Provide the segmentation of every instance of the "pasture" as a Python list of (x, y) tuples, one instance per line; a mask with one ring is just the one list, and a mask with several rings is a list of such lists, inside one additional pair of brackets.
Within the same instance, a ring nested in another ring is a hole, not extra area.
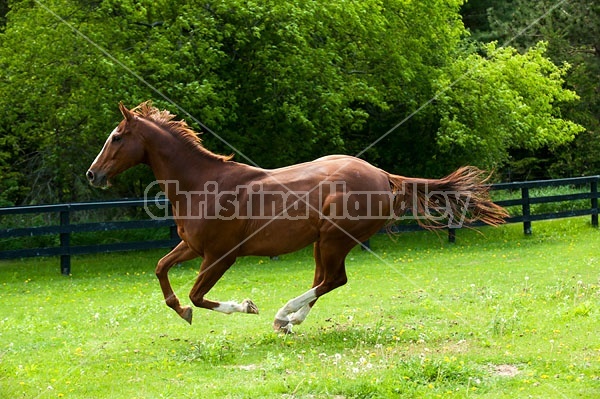
[[(207, 297), (226, 301), (250, 298), (259, 306), (260, 315), (234, 314), (230, 316), (196, 309), (191, 327), (165, 305), (153, 269), (165, 250), (73, 257), (73, 276), (60, 276), (55, 257), (0, 262), (0, 397), (5, 398), (480, 398), (597, 398), (600, 390), (600, 231), (590, 227), (588, 217), (534, 223), (532, 236), (523, 236), (521, 224), (458, 232), (456, 245), (448, 243), (445, 233), (422, 232), (401, 234), (391, 238), (381, 235), (372, 239), (373, 254), (355, 248), (347, 258), (349, 283), (320, 299), (306, 321), (287, 336), (270, 330), (274, 314), (287, 300), (307, 290), (313, 278), (312, 249), (305, 249), (275, 261), (259, 257), (240, 258)], [(174, 289), (185, 304), (198, 269), (198, 260), (173, 268), (170, 275)]]

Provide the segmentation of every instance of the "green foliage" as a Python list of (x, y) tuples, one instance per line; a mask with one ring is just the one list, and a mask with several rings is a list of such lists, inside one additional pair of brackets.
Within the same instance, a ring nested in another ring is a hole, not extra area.
[[(582, 100), (569, 104), (560, 105), (562, 117), (573, 121), (585, 127), (586, 131), (578, 135), (574, 141), (555, 148), (549, 161), (545, 163), (546, 175), (537, 174), (537, 177), (562, 177), (597, 174), (600, 169), (600, 82), (598, 78), (600, 71), (600, 56), (597, 39), (600, 35), (600, 3), (581, 0), (558, 2), (550, 0), (516, 0), (501, 2), (485, 0), (469, 2), (462, 10), (467, 27), (471, 30), (475, 39), (485, 42), (496, 40), (501, 44), (508, 43), (523, 52), (534, 46), (541, 40), (547, 43), (547, 56), (558, 65), (565, 63), (571, 66), (564, 76), (565, 86), (576, 91)], [(546, 157), (543, 151), (531, 151), (524, 156), (542, 158)], [(514, 154), (518, 161), (519, 154)]]
[(576, 93), (563, 88), (563, 78), (569, 66), (558, 67), (544, 57), (545, 47), (542, 43), (522, 54), (510, 47), (498, 49), (493, 43), (485, 47), (485, 55), (472, 54), (452, 64), (446, 73), (438, 82), (438, 90), (444, 92), (438, 98), (441, 117), (437, 140), (442, 156), (450, 157), (455, 166), (474, 163), (490, 168), (501, 166), (508, 160), (509, 149), (519, 148), (533, 150), (545, 147), (555, 148), (573, 140), (584, 128), (570, 121), (562, 119), (556, 104), (563, 104), (577, 99)]
[[(567, 142), (581, 129), (560, 115), (566, 103), (574, 116), (573, 93), (561, 87), (566, 68), (552, 65), (539, 46), (521, 56), (503, 48), (482, 56), (475, 55), (465, 43), (466, 32), (460, 12), (463, 0), (439, 1), (370, 0), (321, 2), (306, 0), (292, 2), (224, 0), (183, 2), (179, 0), (141, 1), (95, 1), (54, 0), (42, 2), (13, 1), (8, 12), (0, 6), (0, 161), (0, 204), (41, 203), (141, 195), (146, 184), (152, 179), (147, 169), (138, 169), (123, 176), (109, 193), (89, 189), (83, 174), (120, 118), (116, 104), (123, 100), (129, 107), (149, 99), (189, 120), (198, 119), (219, 135), (204, 135), (205, 146), (219, 153), (232, 153), (231, 145), (240, 151), (236, 159), (266, 167), (277, 167), (333, 153), (363, 154), (364, 158), (388, 170), (407, 175), (441, 175), (462, 161), (481, 166), (502, 164), (513, 147), (530, 149)], [(470, 68), (470, 62), (479, 67), (423, 109), (419, 108)], [(586, 71), (573, 87), (589, 95), (594, 87)], [(478, 97), (477, 92), (487, 96), (488, 103), (461, 104)], [(406, 118), (396, 130), (379, 142), (383, 134)], [(576, 63), (569, 74), (587, 67), (587, 63)], [(581, 162), (574, 156), (563, 161), (570, 164)], [(491, 135), (493, 123), (499, 130), (498, 138)]]
[[(115, 116), (113, 103), (118, 99), (108, 90), (100, 88), (117, 88), (120, 75), (102, 55), (84, 41), (79, 39), (67, 25), (57, 20), (43, 8), (24, 2), (14, 4), (8, 16), (9, 24), (0, 39), (0, 63), (2, 71), (0, 82), (0, 107), (3, 111), (0, 134), (6, 138), (0, 151), (0, 166), (12, 171), (12, 181), (0, 180), (0, 188), (17, 187), (21, 191), (28, 186), (26, 197), (3, 192), (3, 196), (31, 203), (53, 201), (70, 201), (76, 198), (86, 198), (87, 186), (80, 175), (93, 156), (90, 141), (97, 143), (93, 135), (98, 129), (105, 129), (105, 121)], [(66, 22), (73, 24), (86, 33), (86, 19), (92, 19), (95, 14), (90, 14), (73, 2), (46, 3), (50, 7), (60, 7), (62, 13), (69, 16)], [(108, 25), (102, 31), (108, 31)]]

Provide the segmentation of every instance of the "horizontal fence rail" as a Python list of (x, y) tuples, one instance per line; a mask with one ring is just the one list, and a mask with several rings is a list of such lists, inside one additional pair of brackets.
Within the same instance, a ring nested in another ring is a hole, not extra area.
[[(520, 206), (522, 210), (522, 216), (511, 216), (507, 222), (510, 223), (523, 223), (525, 234), (531, 234), (531, 222), (534, 221), (563, 218), (580, 216), (591, 215), (591, 225), (598, 228), (598, 183), (600, 176), (590, 176), (577, 178), (546, 180), (523, 182), (503, 183), (492, 185), (492, 190), (507, 190), (511, 191), (520, 190), (521, 194), (521, 198), (514, 200), (495, 201), (498, 205), (506, 207), (516, 206)], [(589, 208), (542, 213), (540, 214), (532, 214), (530, 205), (549, 203), (575, 201), (577, 200), (589, 200)], [(588, 191), (579, 193), (559, 195), (554, 195), (539, 197), (530, 197), (530, 190), (534, 188), (551, 187), (556, 187), (563, 186), (589, 187)]]
[[(72, 217), (76, 212), (116, 208), (139, 208), (158, 205), (163, 209), (170, 209), (168, 201), (164, 198), (151, 200), (141, 199), (124, 199), (120, 200), (49, 205), (24, 206), (0, 208), (0, 245), (2, 240), (23, 237), (32, 237), (52, 235), (59, 237), (59, 246), (16, 249), (4, 249), (0, 246), (0, 259), (10, 259), (41, 256), (60, 256), (61, 272), (66, 275), (71, 274), (71, 256), (74, 255), (145, 249), (174, 247), (180, 240), (177, 234), (176, 226), (172, 218), (84, 223), (71, 223)], [(508, 209), (511, 216), (507, 219), (507, 223), (523, 223), (524, 233), (531, 234), (533, 221), (591, 215), (591, 225), (598, 228), (598, 184), (600, 176), (493, 184), (491, 190), (519, 194), (518, 198), (496, 200), (495, 203)], [(163, 239), (84, 245), (71, 245), (72, 234), (140, 229), (159, 229), (168, 230), (168, 237)], [(26, 214), (58, 214), (59, 224), (35, 227), (2, 227), (2, 217), (10, 215), (24, 215)], [(582, 201), (589, 204), (579, 209), (570, 209), (538, 213), (533, 211), (536, 205), (552, 203)], [(536, 196), (531, 195), (531, 189), (562, 186), (577, 187), (581, 192), (567, 194)], [(393, 231), (401, 232), (422, 230), (417, 224), (394, 225)], [(449, 240), (454, 243), (457, 228), (448, 228)], [(470, 226), (481, 226), (480, 222)]]
[[(0, 239), (19, 237), (32, 237), (44, 235), (59, 235), (59, 246), (5, 250), (0, 249), (0, 259), (10, 259), (41, 256), (61, 256), (61, 273), (67, 275), (71, 273), (71, 256), (75, 255), (173, 247), (178, 244), (180, 240), (176, 231), (176, 226), (172, 218), (141, 220), (115, 221), (71, 224), (71, 217), (74, 212), (114, 208), (136, 208), (145, 207), (149, 204), (168, 207), (168, 201), (165, 199), (149, 201), (145, 199), (124, 199), (120, 200), (49, 205), (9, 207), (0, 209), (0, 218), (5, 215), (39, 214), (58, 213), (60, 221), (59, 225), (18, 228), (0, 228)], [(131, 230), (144, 228), (169, 228), (169, 238), (158, 240), (133, 241), (75, 246), (71, 245), (71, 234), (82, 233)]]

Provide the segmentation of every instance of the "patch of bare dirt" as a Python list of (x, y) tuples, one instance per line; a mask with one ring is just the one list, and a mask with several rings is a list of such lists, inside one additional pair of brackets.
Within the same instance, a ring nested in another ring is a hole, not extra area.
[(503, 364), (501, 365), (490, 365), (490, 369), (492, 373), (493, 374), (497, 376), (504, 377), (512, 377), (516, 376), (519, 372), (518, 368), (514, 365), (507, 364)]

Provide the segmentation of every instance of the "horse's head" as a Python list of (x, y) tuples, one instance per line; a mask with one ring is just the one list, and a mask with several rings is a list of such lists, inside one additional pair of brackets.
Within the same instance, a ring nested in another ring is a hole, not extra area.
[(93, 186), (104, 187), (110, 185), (110, 179), (122, 172), (142, 162), (145, 156), (145, 152), (142, 137), (136, 133), (136, 128), (140, 121), (137, 115), (120, 103), (119, 106), (124, 118), (118, 126), (111, 132), (102, 149), (93, 162), (86, 174), (89, 181)]

